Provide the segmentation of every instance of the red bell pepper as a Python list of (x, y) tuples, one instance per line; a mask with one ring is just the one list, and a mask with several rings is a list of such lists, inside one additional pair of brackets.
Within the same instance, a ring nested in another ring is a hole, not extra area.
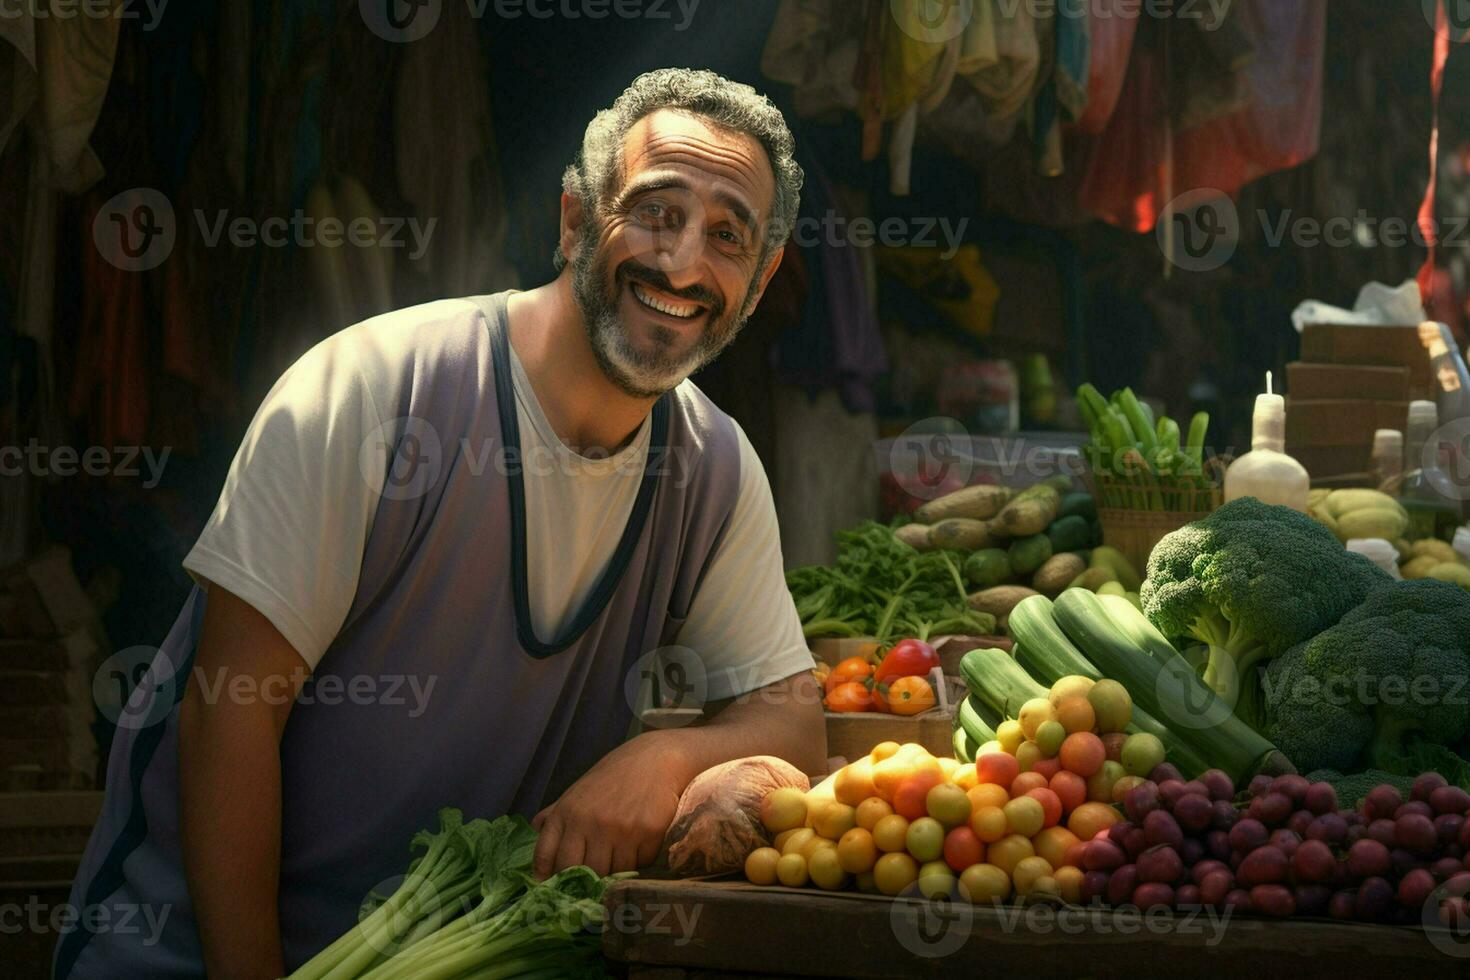
[(926, 676), (935, 668), (941, 665), (939, 657), (933, 646), (918, 639), (907, 639), (901, 641), (890, 649), (879, 665), (873, 676), (874, 684), (883, 684), (902, 676)]

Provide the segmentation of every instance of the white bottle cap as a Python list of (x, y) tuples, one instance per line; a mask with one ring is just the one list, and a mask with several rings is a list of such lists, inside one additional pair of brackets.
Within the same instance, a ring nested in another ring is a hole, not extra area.
[(1403, 455), (1404, 437), (1402, 431), (1390, 429), (1380, 429), (1375, 431), (1372, 455), (1373, 457)]
[(1253, 433), (1252, 446), (1253, 450), (1271, 450), (1282, 453), (1285, 444), (1286, 412), (1285, 400), (1283, 396), (1274, 394), (1260, 394), (1256, 399), (1253, 417)]

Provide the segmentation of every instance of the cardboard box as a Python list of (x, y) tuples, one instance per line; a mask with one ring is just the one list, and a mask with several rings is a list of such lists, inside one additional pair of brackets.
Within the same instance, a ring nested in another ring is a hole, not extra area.
[(1437, 390), (1437, 380), (1431, 358), (1445, 344), (1439, 323), (1427, 322), (1416, 327), (1307, 324), (1302, 334), (1301, 361), (1308, 362), (1406, 368), (1410, 373), (1411, 399), (1433, 399)]
[(1375, 432), (1380, 429), (1407, 430), (1409, 403), (1345, 399), (1323, 400), (1302, 400), (1294, 397), (1287, 399), (1286, 440), (1289, 453), (1303, 447), (1362, 447), (1370, 454)]
[(1371, 469), (1371, 446), (1292, 446), (1288, 443), (1287, 452), (1304, 466), (1315, 484), (1321, 481), (1348, 475), (1367, 474)]
[(1408, 402), (1414, 400), (1408, 368), (1297, 362), (1287, 365), (1288, 394), (1294, 398), (1305, 400), (1324, 400), (1345, 399)]

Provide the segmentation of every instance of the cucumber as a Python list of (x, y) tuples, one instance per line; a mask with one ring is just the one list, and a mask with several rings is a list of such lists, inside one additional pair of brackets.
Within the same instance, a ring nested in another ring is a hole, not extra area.
[(976, 748), (997, 738), (994, 728), (985, 718), (986, 712), (972, 694), (961, 702), (957, 715), (957, 724)]
[(1050, 559), (1053, 554), (1052, 543), (1046, 534), (1036, 534), (1015, 541), (1011, 544), (1007, 554), (1011, 571), (1016, 575), (1022, 577), (1029, 577)]
[(1171, 761), (1184, 768), (1175, 758), (1174, 745), (1179, 745), (1212, 767), (1221, 768), (1239, 784), (1259, 772), (1291, 771), (1290, 765), (1275, 747), (1233, 714), (1233, 710), (1198, 679), (1193, 669), (1177, 654), (1162, 661), (1133, 642), (1115, 623), (1100, 597), (1084, 590), (1069, 590), (1056, 601), (1053, 611), (1058, 625), (1092, 663), (1105, 675), (1125, 685), (1138, 708), (1167, 726), (1172, 736), (1163, 739)]
[(990, 648), (972, 650), (961, 658), (961, 672), (970, 690), (983, 707), (1003, 718), (1017, 718), (1022, 704), (1034, 698), (1045, 698), (1049, 692), (1027, 673), (1025, 669), (1003, 650)]
[(1012, 567), (1006, 551), (1002, 549), (982, 549), (971, 554), (964, 562), (963, 573), (970, 585), (978, 589), (983, 589), (1005, 584), (1011, 581), (1014, 576)]
[(974, 763), (975, 751), (978, 747), (971, 743), (964, 729), (957, 725), (953, 731), (952, 742), (956, 759), (962, 763)]
[(1134, 646), (1147, 653), (1163, 667), (1174, 657), (1179, 656), (1178, 651), (1126, 596), (1098, 593), (1102, 607), (1118, 629)]
[(1009, 620), (1009, 630), (1016, 643), (1016, 659), (1035, 678), (1045, 685), (1053, 684), (1063, 676), (1078, 675), (1097, 680), (1103, 676), (1067, 638), (1054, 619), (1052, 601), (1044, 596), (1036, 595), (1023, 600), (1014, 609)]

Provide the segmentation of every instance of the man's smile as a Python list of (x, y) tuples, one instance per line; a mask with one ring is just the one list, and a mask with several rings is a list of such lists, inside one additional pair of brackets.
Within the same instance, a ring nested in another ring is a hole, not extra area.
[(688, 300), (682, 300), (639, 282), (630, 282), (630, 288), (633, 296), (645, 308), (677, 320), (689, 322), (707, 311), (705, 306)]

